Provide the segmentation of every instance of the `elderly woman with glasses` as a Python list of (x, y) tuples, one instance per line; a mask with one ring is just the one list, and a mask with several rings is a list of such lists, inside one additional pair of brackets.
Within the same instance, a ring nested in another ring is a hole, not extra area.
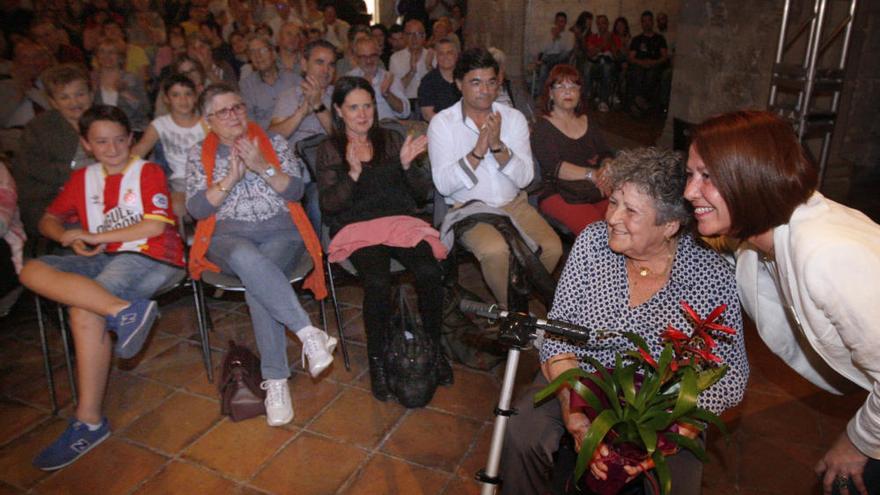
[(582, 79), (580, 72), (571, 65), (559, 64), (552, 69), (542, 91), (540, 102), (541, 117), (537, 120), (531, 135), (532, 151), (541, 168), (544, 184), (539, 204), (540, 210), (546, 215), (560, 222), (577, 236), (587, 225), (603, 218), (608, 204), (604, 188), (602, 164), (613, 156), (599, 130), (586, 114), (587, 103), (581, 96)]
[(247, 121), (245, 104), (235, 89), (224, 82), (208, 86), (199, 98), (199, 106), (210, 131), (204, 141), (190, 151), (187, 161), (187, 211), (198, 221), (190, 262), (190, 270), (194, 278), (200, 278), (202, 271), (220, 271), (239, 277), (246, 289), (246, 298), (261, 359), (262, 387), (267, 390), (266, 407), (268, 425), (279, 426), (293, 420), (293, 411), (287, 379), (290, 375), (286, 350), (286, 328), (294, 331), (303, 344), (304, 359), (308, 357), (310, 374), (315, 378), (331, 364), (336, 340), (312, 325), (292, 288), (288, 277), (305, 249), (312, 258), (315, 269), (305, 283), (320, 298), (325, 296), (319, 242), (298, 201), (303, 193), (302, 167), (292, 155), (285, 140), (278, 136), (269, 137), (255, 123)]
[[(589, 354), (608, 368), (615, 366), (615, 356), (634, 347), (622, 334), (631, 331), (645, 339), (653, 356), (662, 353), (661, 332), (669, 325), (686, 330), (692, 325), (679, 303), (684, 300), (698, 313), (705, 316), (722, 303), (728, 306), (723, 323), (737, 332), (717, 338), (715, 352), (730, 368), (723, 378), (699, 395), (699, 405), (717, 414), (737, 404), (743, 396), (749, 372), (742, 332), (742, 321), (733, 270), (718, 254), (701, 245), (690, 232), (692, 214), (682, 196), (686, 179), (684, 165), (677, 153), (653, 148), (624, 151), (608, 167), (608, 180), (612, 191), (605, 219), (586, 228), (579, 236), (567, 260), (548, 317), (607, 332), (593, 334), (589, 341), (577, 343), (551, 336), (544, 341), (540, 354), (542, 370), (533, 388), (524, 392), (518, 407), (519, 414), (509, 419), (501, 466), (505, 495), (548, 493), (550, 476), (561, 437), (567, 432), (573, 436), (577, 451), (591, 423), (585, 414), (569, 410), (569, 389), (563, 387), (557, 395), (559, 402), (549, 401), (536, 408), (531, 403), (535, 392), (567, 370), (579, 366), (590, 372), (594, 371), (582, 358)], [(668, 458), (676, 494), (699, 494), (701, 486), (702, 463), (687, 450)], [(593, 462), (586, 476), (605, 477), (607, 468), (601, 458)]]

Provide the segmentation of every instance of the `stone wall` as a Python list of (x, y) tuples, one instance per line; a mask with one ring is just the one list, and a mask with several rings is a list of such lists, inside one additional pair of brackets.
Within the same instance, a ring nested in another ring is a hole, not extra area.
[[(678, 37), (669, 110), (669, 117), (661, 143), (667, 145), (672, 145), (672, 118), (678, 118), (688, 122), (698, 122), (713, 114), (743, 108), (765, 108), (769, 92), (770, 72), (775, 54), (776, 41), (782, 13), (782, 0), (683, 0), (679, 14)], [(760, 13), (760, 15), (746, 15), (746, 13)]]
[[(773, 63), (784, 4), (784, 0), (682, 0), (679, 16), (678, 38), (669, 114), (661, 141), (665, 145), (672, 145), (674, 117), (694, 124), (716, 113), (745, 108), (766, 108), (769, 95), (770, 74)], [(853, 178), (880, 174), (880, 121), (876, 117), (880, 111), (880, 56), (880, 2), (861, 1), (859, 5), (847, 65), (846, 79), (823, 192), (836, 199), (846, 199)], [(792, 18), (797, 19), (810, 14), (812, 1), (796, 0), (792, 2)], [(832, 65), (838, 53), (833, 44), (826, 54)], [(837, 9), (848, 6), (848, 2), (828, 2)], [(809, 142), (818, 157), (818, 140)]]

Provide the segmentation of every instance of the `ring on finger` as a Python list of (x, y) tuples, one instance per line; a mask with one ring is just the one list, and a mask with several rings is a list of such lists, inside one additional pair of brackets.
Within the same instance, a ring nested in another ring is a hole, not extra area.
[(833, 485), (838, 488), (842, 488), (848, 486), (850, 480), (850, 476), (843, 474), (841, 474), (836, 476), (834, 480)]

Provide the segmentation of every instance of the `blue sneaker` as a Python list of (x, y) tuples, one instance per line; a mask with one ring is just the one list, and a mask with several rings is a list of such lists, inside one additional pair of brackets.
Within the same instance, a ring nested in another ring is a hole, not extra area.
[(108, 420), (103, 417), (100, 428), (94, 431), (90, 431), (87, 425), (71, 417), (68, 427), (58, 439), (40, 453), (33, 461), (34, 466), (45, 471), (52, 471), (68, 466), (106, 439), (111, 433)]
[(128, 359), (136, 355), (141, 349), (158, 314), (157, 303), (151, 300), (135, 300), (127, 307), (114, 316), (106, 317), (108, 328), (117, 334), (117, 341), (115, 346), (116, 354), (123, 359)]

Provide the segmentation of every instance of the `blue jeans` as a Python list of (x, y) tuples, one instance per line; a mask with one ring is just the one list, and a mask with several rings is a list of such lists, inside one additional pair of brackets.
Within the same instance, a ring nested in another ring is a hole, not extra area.
[(288, 275), (304, 252), (304, 244), (296, 230), (265, 232), (244, 232), (237, 234), (221, 234), (213, 237), (208, 252), (208, 258), (219, 266), (223, 272), (234, 275), (240, 279), (246, 288), (245, 296), (250, 312), (257, 345), (260, 354), (263, 379), (283, 379), (291, 376), (287, 358), (285, 327), (297, 331), (312, 324), (308, 315), (303, 309), (290, 283)]
[(181, 274), (182, 268), (163, 263), (143, 255), (126, 253), (112, 254), (103, 253), (93, 256), (65, 255), (48, 255), (39, 257), (40, 261), (62, 272), (74, 273), (94, 280), (115, 296), (128, 301), (151, 298), (155, 293)]

